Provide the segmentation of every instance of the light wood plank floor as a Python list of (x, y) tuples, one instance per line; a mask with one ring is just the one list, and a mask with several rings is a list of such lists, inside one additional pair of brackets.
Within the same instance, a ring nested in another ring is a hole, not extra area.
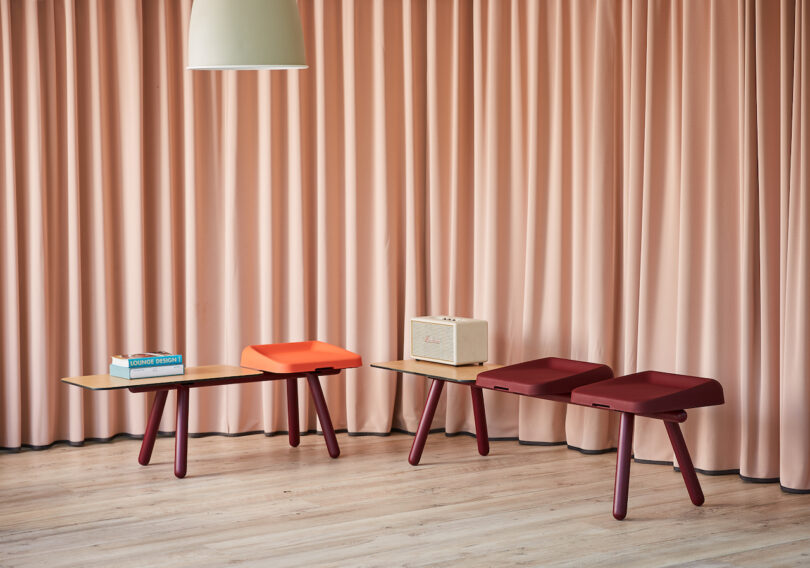
[(516, 442), (493, 442), (490, 457), (478, 457), (473, 438), (430, 435), (421, 466), (413, 468), (405, 461), (413, 437), (402, 435), (387, 437), (353, 437), (338, 435), (343, 455), (337, 460), (328, 459), (322, 436), (303, 436), (300, 448), (290, 448), (282, 436), (211, 437), (189, 440), (189, 477), (179, 481), (172, 475), (173, 439), (159, 438), (150, 467), (137, 465), (139, 441), (125, 440), (76, 448), (61, 446), (47, 451), (0, 455), (0, 566), (196, 566), (454, 566), (810, 566), (810, 496), (781, 493), (779, 486), (744, 483), (736, 476), (700, 476), (707, 502), (700, 509), (691, 505), (679, 474), (668, 466), (632, 464), (628, 520), (617, 522), (610, 515), (615, 454), (585, 455), (560, 447), (519, 446)]

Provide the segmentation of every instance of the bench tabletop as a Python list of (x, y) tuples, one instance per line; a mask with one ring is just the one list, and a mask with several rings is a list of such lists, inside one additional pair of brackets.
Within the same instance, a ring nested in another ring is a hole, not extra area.
[(235, 366), (221, 365), (207, 365), (209, 366), (186, 367), (184, 375), (175, 375), (134, 379), (126, 379), (112, 376), (108, 374), (92, 375), (62, 378), (62, 382), (91, 390), (109, 390), (124, 389), (151, 386), (160, 386), (221, 380), (244, 377), (259, 376), (265, 374), (260, 371)]
[(503, 365), (496, 364), (470, 365), (456, 366), (412, 359), (377, 363), (370, 364), (374, 367), (398, 372), (425, 376), (430, 378), (448, 381), (465, 383), (474, 382), (479, 373), (499, 368)]

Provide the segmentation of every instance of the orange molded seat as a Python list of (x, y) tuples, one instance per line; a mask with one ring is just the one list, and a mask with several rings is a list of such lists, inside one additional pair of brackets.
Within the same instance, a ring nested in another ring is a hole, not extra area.
[(576, 388), (614, 377), (610, 367), (606, 365), (553, 357), (548, 357), (507, 366), (481, 373), (477, 376), (476, 384), (480, 387), (530, 396), (559, 395), (566, 395)]
[(572, 403), (636, 414), (651, 414), (720, 404), (724, 403), (723, 389), (719, 382), (713, 379), (654, 371), (645, 371), (579, 387), (572, 392), (571, 399)]
[(310, 373), (328, 369), (343, 369), (360, 367), (362, 363), (361, 356), (340, 347), (320, 341), (307, 341), (303, 342), (281, 343), (248, 346), (243, 350), (241, 358), (241, 366), (252, 369), (281, 374)]

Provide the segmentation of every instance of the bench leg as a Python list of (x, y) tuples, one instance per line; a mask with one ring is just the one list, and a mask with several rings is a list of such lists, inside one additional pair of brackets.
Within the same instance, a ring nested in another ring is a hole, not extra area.
[(479, 455), (486, 456), (489, 452), (489, 447), (488, 434), (484, 403), (482, 389), (473, 384), (470, 385), (473, 410), (475, 422), (477, 444)]
[(619, 440), (615, 480), (614, 492), (613, 515), (615, 519), (620, 520), (625, 518), (627, 511), (628, 494), (634, 424), (634, 415), (630, 413), (621, 413)]
[(333, 426), (324, 397), (318, 376), (308, 372), (307, 379), (316, 409), (317, 414), (323, 431), (329, 455), (333, 458), (337, 458), (340, 452)]
[(176, 435), (175, 436), (175, 473), (176, 477), (181, 478), (185, 477), (187, 469), (188, 420), (189, 408), (189, 387), (178, 386), (177, 391)]
[(688, 450), (678, 423), (668, 421), (664, 423), (672, 445), (681, 472), (691, 500), (695, 506), (699, 506), (703, 504), (705, 499), (693, 466)]
[(141, 465), (147, 465), (150, 461), (158, 429), (163, 413), (169, 389), (157, 391), (154, 399), (143, 440), (138, 460)]
[(290, 446), (297, 447), (300, 442), (300, 429), (299, 427), (297, 379), (294, 378), (286, 380), (287, 407), (288, 421), (288, 434)]
[(409, 463), (414, 466), (419, 464), (426, 441), (444, 384), (443, 380), (433, 379), (422, 415), (417, 430), (408, 459)]

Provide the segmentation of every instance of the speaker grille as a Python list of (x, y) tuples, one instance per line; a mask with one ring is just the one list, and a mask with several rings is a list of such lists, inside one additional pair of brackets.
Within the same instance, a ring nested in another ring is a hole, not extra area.
[(412, 356), (451, 361), (454, 357), (454, 329), (452, 325), (414, 321), (412, 324), (411, 334), (412, 346)]

